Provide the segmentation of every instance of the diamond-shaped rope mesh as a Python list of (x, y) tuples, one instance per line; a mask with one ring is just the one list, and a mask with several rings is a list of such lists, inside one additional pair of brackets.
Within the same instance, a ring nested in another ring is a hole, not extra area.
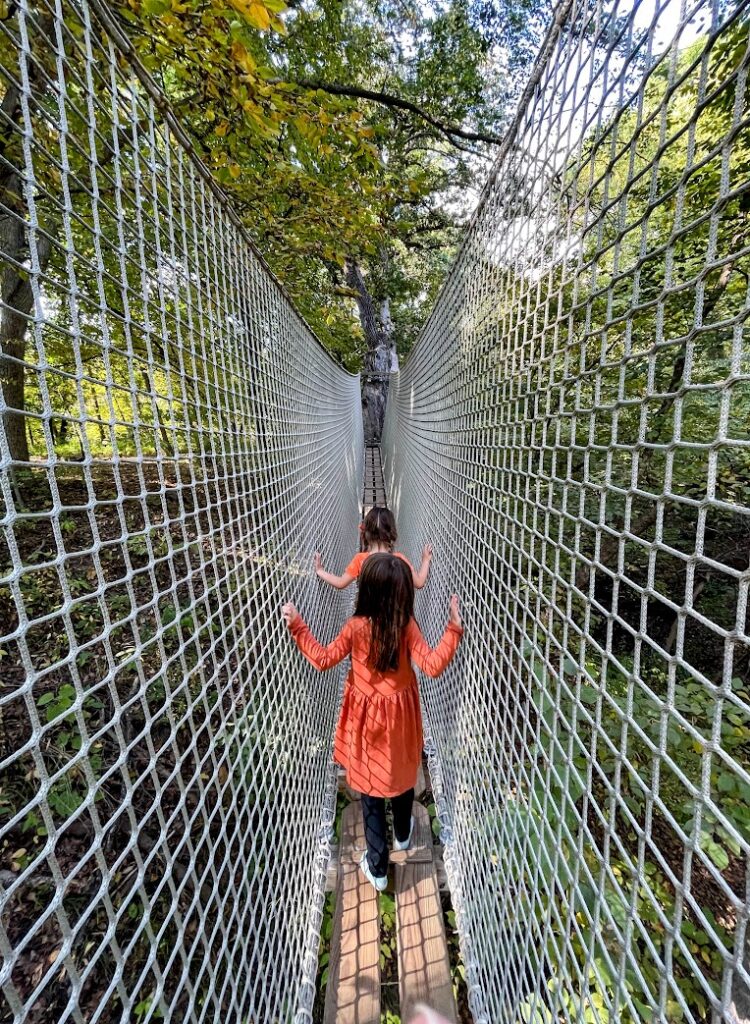
[(0, 327), (3, 430), (0, 434), (0, 905), (1, 1021), (282, 1021), (310, 1019), (329, 832), (336, 798), (329, 748), (341, 679), (320, 677), (294, 652), (279, 613), (283, 599), (298, 600), (321, 634), (334, 632), (346, 614), (346, 597), (319, 585), (308, 569), (316, 547), (344, 565), (356, 546), (362, 467), (359, 381), (335, 365), (299, 318), (161, 106), (153, 82), (132, 72), (126, 42), (102, 27), (107, 8), (65, 1), (0, 5)]
[(436, 549), (431, 578), (417, 611), (433, 641), (445, 621), (450, 590), (462, 596), (467, 636), (456, 663), (438, 680), (423, 680), (446, 853), (475, 1019), (485, 1024), (733, 1020), (750, 1018), (748, 908), (750, 836), (750, 678), (747, 607), (750, 542), (750, 358), (747, 337), (750, 261), (750, 149), (747, 3), (623, 3), (563, 2), (512, 131), (421, 340), (391, 387), (383, 446), (387, 488), (407, 553), (430, 537)]

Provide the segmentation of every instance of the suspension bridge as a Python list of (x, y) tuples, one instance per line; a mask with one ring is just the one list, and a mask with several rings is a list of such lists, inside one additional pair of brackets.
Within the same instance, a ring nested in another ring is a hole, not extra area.
[[(383, 440), (365, 465), (359, 380), (336, 365), (299, 316), (103, 0), (21, 1), (0, 17), (0, 347), (0, 679), (0, 980), (2, 1021), (310, 1022), (316, 1020), (320, 938), (336, 840), (338, 779), (330, 747), (343, 677), (318, 676), (292, 649), (279, 606), (293, 599), (320, 637), (335, 635), (351, 600), (316, 581), (312, 553), (341, 568), (356, 548), (362, 505), (387, 498), (398, 519), (401, 549), (413, 559), (428, 539), (436, 552), (429, 582), (418, 598), (418, 620), (433, 643), (441, 631), (449, 592), (461, 593), (467, 633), (457, 660), (439, 680), (422, 680), (430, 784), (440, 828), (441, 865), (423, 835), (427, 872), (443, 871), (455, 914), (468, 1007), (476, 1024), (740, 1022), (750, 1017), (748, 857), (750, 850), (750, 666), (748, 636), (750, 525), (750, 173), (748, 4), (562, 0), (461, 247), (414, 352), (391, 379)], [(339, 919), (331, 957), (347, 956), (344, 913), (369, 914), (371, 939), (377, 934), (378, 902), (352, 895), (345, 855), (350, 817), (338, 848)], [(340, 962), (329, 972), (330, 1002), (347, 990), (359, 1017), (365, 971), (346, 978)], [(414, 893), (420, 862), (400, 866), (402, 891)]]

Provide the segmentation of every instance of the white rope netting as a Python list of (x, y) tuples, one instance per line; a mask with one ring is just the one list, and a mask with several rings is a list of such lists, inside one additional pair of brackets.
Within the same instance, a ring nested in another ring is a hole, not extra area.
[(338, 628), (348, 599), (318, 583), (308, 570), (315, 548), (345, 565), (357, 543), (362, 457), (359, 383), (325, 354), (256, 253), (142, 69), (134, 73), (127, 43), (109, 23), (106, 4), (25, 2), (0, 24), (0, 201), (2, 386), (0, 449), (0, 854), (3, 1021), (278, 1021), (310, 1019), (335, 786), (329, 752), (341, 678), (321, 678), (294, 653), (279, 612), (283, 599), (297, 600), (322, 634)]
[(457, 661), (440, 680), (423, 680), (435, 781), (473, 1012), (478, 1022), (701, 1022), (750, 1018), (747, 929), (750, 834), (750, 682), (747, 609), (750, 526), (750, 384), (747, 336), (750, 260), (750, 156), (747, 4), (614, 2), (562, 3), (529, 89), (429, 322), (401, 374), (392, 379), (383, 448), (387, 488), (408, 554), (430, 539), (436, 548), (431, 580), (419, 599), (418, 615), (433, 642), (442, 630), (452, 589), (462, 597), (467, 633)]
[[(747, 615), (750, 485), (750, 371), (747, 354), (750, 151), (747, 103), (748, 21), (745, 3), (613, 3), (564, 0), (460, 254), (418, 347), (391, 386), (384, 450), (388, 488), (408, 555), (430, 538), (437, 552), (418, 615), (433, 640), (443, 625), (450, 590), (461, 593), (468, 633), (456, 666), (424, 687), (433, 774), (474, 1015), (481, 1022), (719, 1021), (748, 1016), (747, 882), (750, 835), (750, 678)], [(290, 306), (145, 73), (100, 3), (23, 3), (0, 23), (0, 343), (0, 487), (0, 848), (2, 985), (9, 1020), (309, 1020), (335, 784), (329, 749), (340, 680), (322, 680), (293, 653), (278, 613), (283, 598), (297, 599), (321, 636), (333, 635), (349, 599), (319, 586), (308, 568), (314, 548), (344, 566), (355, 546), (362, 457), (358, 381), (334, 365)]]

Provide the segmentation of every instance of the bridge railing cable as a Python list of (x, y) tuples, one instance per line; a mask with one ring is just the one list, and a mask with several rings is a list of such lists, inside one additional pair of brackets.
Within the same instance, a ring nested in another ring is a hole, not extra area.
[(343, 565), (356, 545), (363, 458), (359, 382), (329, 359), (259, 257), (206, 168), (196, 159), (154, 82), (137, 66), (105, 3), (27, 1), (5, 6), (0, 25), (0, 419), (0, 854), (3, 1021), (279, 1021), (311, 1019), (328, 840), (336, 798), (329, 750), (340, 680), (321, 678), (294, 655), (279, 613), (283, 598), (297, 600), (322, 634), (334, 632), (347, 612), (347, 601), (329, 588), (320, 593), (308, 565), (317, 546)]
[(481, 1024), (749, 1020), (748, 866), (750, 851), (750, 676), (748, 622), (750, 491), (750, 365), (747, 338), (750, 271), (750, 141), (748, 11), (744, 3), (575, 2), (560, 4), (536, 72), (429, 322), (401, 373), (392, 379), (383, 445), (387, 489), (407, 554), (431, 539), (436, 549), (431, 580), (419, 598), (418, 615), (434, 642), (443, 625), (450, 590), (462, 595), (467, 635), (458, 660), (440, 680), (423, 680), (436, 790), (474, 1017)]

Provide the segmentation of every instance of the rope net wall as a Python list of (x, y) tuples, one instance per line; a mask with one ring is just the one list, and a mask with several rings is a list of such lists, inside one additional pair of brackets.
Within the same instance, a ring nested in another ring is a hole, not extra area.
[(322, 680), (293, 653), (279, 611), (283, 599), (299, 600), (321, 633), (332, 633), (346, 613), (345, 599), (328, 587), (321, 593), (307, 569), (315, 543), (344, 564), (356, 544), (362, 457), (359, 381), (334, 365), (286, 300), (158, 100), (154, 83), (127, 63), (127, 42), (102, 27), (107, 5), (24, 3), (0, 24), (0, 203), (1, 290), (0, 575), (0, 854), (3, 1021), (285, 1021), (310, 1019), (335, 779), (330, 770), (330, 737), (338, 700), (338, 680)]
[(433, 641), (446, 619), (448, 593), (455, 588), (463, 598), (467, 635), (457, 662), (440, 680), (423, 680), (446, 855), (476, 1021), (707, 1022), (748, 1017), (748, 856), (750, 849), (750, 678), (747, 611), (750, 492), (750, 364), (746, 339), (750, 261), (750, 156), (747, 4), (635, 4), (563, 2), (524, 102), (421, 341), (392, 385), (383, 445), (388, 490), (407, 553), (431, 538), (437, 554), (417, 612)]

